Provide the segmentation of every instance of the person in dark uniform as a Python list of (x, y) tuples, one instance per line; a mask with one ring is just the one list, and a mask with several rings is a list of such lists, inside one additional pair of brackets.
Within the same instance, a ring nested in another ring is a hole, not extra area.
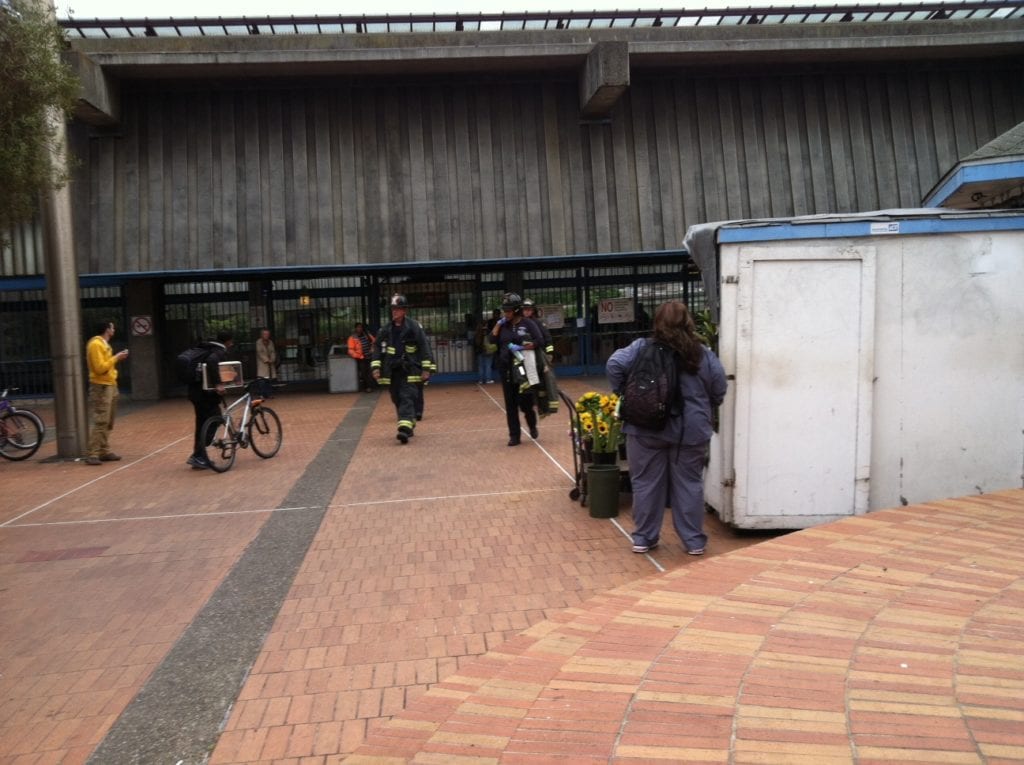
[(414, 434), (419, 394), (419, 383), (427, 381), (436, 368), (428, 341), (422, 328), (418, 323), (407, 316), (408, 304), (404, 295), (395, 294), (390, 302), (392, 321), (382, 327), (378, 333), (371, 364), (371, 373), (380, 385), (388, 385), (398, 420), (396, 438), (405, 445)]
[(535, 439), (539, 437), (533, 392), (525, 375), (524, 359), (527, 355), (543, 349), (543, 334), (535, 322), (523, 316), (522, 301), (517, 293), (506, 293), (502, 300), (502, 315), (491, 332), (497, 346), (495, 365), (502, 383), (509, 435), (508, 446), (520, 445), (521, 439), (521, 427), (519, 412), (523, 413), (531, 437)]
[(548, 363), (552, 362), (554, 351), (553, 340), (550, 332), (544, 321), (537, 316), (536, 311), (536, 304), (532, 299), (524, 298), (522, 304), (522, 312), (524, 317), (535, 322), (540, 329), (544, 338), (542, 347)]

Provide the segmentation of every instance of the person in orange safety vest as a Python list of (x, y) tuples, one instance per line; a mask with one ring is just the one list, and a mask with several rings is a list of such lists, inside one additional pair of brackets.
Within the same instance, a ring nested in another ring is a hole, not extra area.
[(370, 368), (370, 361), (372, 354), (372, 347), (376, 337), (366, 332), (364, 324), (360, 322), (355, 324), (353, 333), (347, 340), (347, 351), (349, 356), (356, 360), (358, 383), (361, 389), (368, 393), (376, 389)]

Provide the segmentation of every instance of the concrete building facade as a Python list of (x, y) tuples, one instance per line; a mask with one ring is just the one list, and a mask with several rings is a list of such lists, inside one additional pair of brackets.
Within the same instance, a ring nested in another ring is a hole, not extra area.
[[(607, 344), (577, 336), (597, 301), (614, 293), (651, 303), (690, 284), (681, 243), (688, 226), (707, 221), (914, 207), (957, 161), (1024, 120), (1024, 23), (1020, 3), (924, 4), (914, 11), (808, 9), (775, 15), (739, 11), (714, 19), (697, 13), (580, 14), (488, 17), (65, 22), (71, 42), (69, 56), (84, 79), (82, 106), (71, 129), (72, 149), (81, 162), (73, 185), (75, 256), (84, 286), (119, 291), (109, 302), (153, 318), (151, 364), (131, 371), (141, 397), (165, 394), (163, 363), (186, 337), (211, 328), (210, 320), (169, 309), (211, 290), (248, 333), (270, 323), (303, 354), (301, 337), (318, 347), (353, 320), (378, 321), (381, 293), (421, 283), (419, 290), (481, 296), (445, 300), (434, 333), (455, 343), (463, 314), (479, 315), (506, 286), (526, 291), (561, 285), (546, 301), (564, 307), (570, 367), (600, 361)], [(30, 286), (41, 277), (40, 259), (30, 236), (5, 263), (1, 289)], [(313, 320), (299, 316), (303, 293), (319, 302)], [(346, 317), (323, 328), (322, 308), (335, 315), (340, 300)], [(221, 287), (171, 291), (167, 285), (186, 283)]]

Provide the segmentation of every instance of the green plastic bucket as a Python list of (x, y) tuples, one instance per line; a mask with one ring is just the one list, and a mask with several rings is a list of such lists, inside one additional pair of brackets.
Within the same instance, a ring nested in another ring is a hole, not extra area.
[(620, 480), (620, 470), (618, 465), (591, 464), (586, 467), (587, 481), (587, 497), (590, 517), (595, 518), (612, 518), (618, 515)]

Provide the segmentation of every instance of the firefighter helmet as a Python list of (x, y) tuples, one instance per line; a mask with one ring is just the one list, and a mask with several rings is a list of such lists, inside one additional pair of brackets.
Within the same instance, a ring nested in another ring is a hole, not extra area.
[(390, 308), (408, 308), (408, 303), (406, 297), (403, 295), (395, 293), (392, 297), (390, 301)]
[(535, 308), (535, 302), (531, 299), (525, 297), (522, 301), (522, 308)]
[(504, 310), (520, 311), (522, 306), (522, 299), (518, 294), (511, 292), (503, 294), (501, 308)]

